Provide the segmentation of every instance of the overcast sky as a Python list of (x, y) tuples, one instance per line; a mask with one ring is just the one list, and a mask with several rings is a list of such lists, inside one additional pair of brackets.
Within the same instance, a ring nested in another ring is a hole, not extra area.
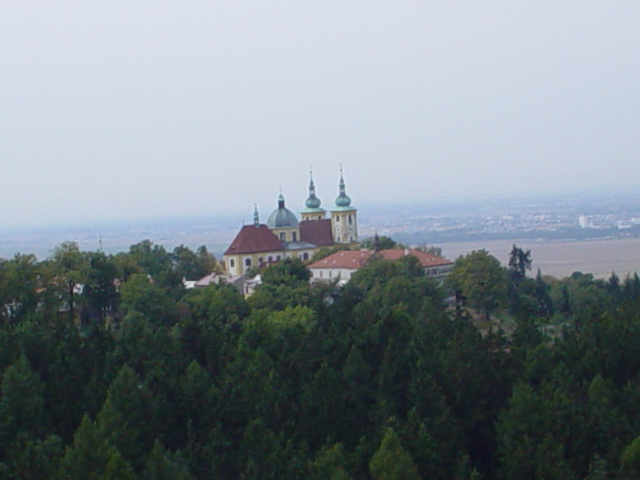
[(573, 191), (594, 188), (640, 188), (640, 2), (575, 0), (522, 2), (506, 1), (203, 1), (6, 1), (0, 7), (0, 161), (1, 167), (0, 224), (12, 225), (236, 212), (250, 222), (254, 201), (266, 219), (282, 186), (289, 208), (298, 212), (306, 196), (309, 164), (313, 167), (319, 198), (329, 207), (336, 196), (340, 164), (344, 165), (347, 191), (356, 207), (383, 202), (417, 202), (464, 194)]

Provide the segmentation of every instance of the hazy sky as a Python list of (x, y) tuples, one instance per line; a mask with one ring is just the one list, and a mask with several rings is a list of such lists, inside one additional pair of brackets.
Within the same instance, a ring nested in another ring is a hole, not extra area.
[(357, 206), (383, 202), (428, 201), (445, 196), (488, 192), (507, 193), (627, 187), (640, 188), (640, 1), (539, 0), (534, 2), (495, 1), (171, 1), (5, 1), (0, 6), (0, 162), (3, 182), (0, 194), (0, 224), (9, 225), (235, 212), (249, 222), (255, 201), (264, 219), (273, 208), (281, 185), (289, 207), (298, 212), (306, 196), (309, 164), (313, 166), (318, 194), (327, 208), (336, 196), (340, 162), (344, 165), (347, 190)]

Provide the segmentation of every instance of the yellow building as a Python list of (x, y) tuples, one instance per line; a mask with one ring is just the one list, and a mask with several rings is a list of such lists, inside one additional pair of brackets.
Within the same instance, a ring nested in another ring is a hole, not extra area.
[(309, 195), (305, 203), (305, 208), (301, 213), (301, 222), (294, 213), (286, 207), (284, 196), (280, 192), (277, 207), (269, 216), (266, 224), (260, 224), (257, 205), (254, 209), (254, 224), (243, 226), (225, 253), (223, 259), (226, 271), (232, 275), (243, 275), (251, 268), (260, 268), (277, 262), (286, 258), (298, 258), (304, 261), (308, 260), (319, 248), (339, 244), (354, 244), (358, 243), (357, 209), (351, 206), (351, 200), (346, 194), (346, 188), (341, 168), (339, 186), (339, 194), (330, 213), (330, 218), (326, 218), (326, 210), (321, 207), (321, 202), (316, 193), (312, 175), (310, 176)]

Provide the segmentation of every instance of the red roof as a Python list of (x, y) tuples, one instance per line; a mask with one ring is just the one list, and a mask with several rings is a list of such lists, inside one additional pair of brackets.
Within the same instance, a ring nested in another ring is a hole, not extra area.
[(360, 250), (358, 251), (340, 251), (330, 255), (310, 265), (309, 268), (333, 268), (352, 269), (356, 270), (363, 266), (367, 262), (370, 257), (372, 252), (368, 250)]
[(250, 254), (264, 252), (278, 251), (283, 250), (283, 246), (274, 233), (269, 229), (267, 225), (262, 224), (260, 225), (247, 225), (243, 226), (227, 250), (224, 255)]
[(424, 268), (435, 266), (449, 265), (454, 263), (453, 262), (438, 256), (413, 249), (387, 249), (379, 252), (386, 260), (396, 260), (405, 256), (411, 255), (416, 257)]
[(330, 219), (312, 219), (310, 220), (305, 220), (299, 223), (300, 235), (302, 240), (317, 246), (330, 246), (335, 244), (332, 234), (331, 221)]
[[(309, 268), (331, 268), (358, 269), (366, 263), (374, 252), (368, 250), (361, 250), (357, 251), (340, 251), (326, 257), (310, 265)], [(405, 256), (411, 255), (416, 257), (424, 268), (436, 266), (440, 266), (453, 264), (453, 262), (440, 257), (417, 250), (411, 249), (388, 249), (378, 252), (382, 257), (388, 260), (396, 260)]]

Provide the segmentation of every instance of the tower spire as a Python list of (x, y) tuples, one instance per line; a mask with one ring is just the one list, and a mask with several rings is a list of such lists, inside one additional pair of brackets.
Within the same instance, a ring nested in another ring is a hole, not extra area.
[(345, 181), (344, 181), (342, 164), (340, 164), (340, 172), (339, 191), (339, 195), (335, 201), (337, 207), (349, 207), (351, 203), (351, 199), (347, 196), (346, 191)]
[(306, 208), (315, 210), (320, 208), (321, 202), (317, 197), (315, 191), (315, 185), (313, 179), (313, 175), (312, 168), (310, 165), (309, 173), (310, 177), (309, 186), (309, 195), (305, 203)]
[(254, 210), (253, 214), (254, 226), (259, 226), (259, 213), (257, 207), (257, 203), (254, 203)]

